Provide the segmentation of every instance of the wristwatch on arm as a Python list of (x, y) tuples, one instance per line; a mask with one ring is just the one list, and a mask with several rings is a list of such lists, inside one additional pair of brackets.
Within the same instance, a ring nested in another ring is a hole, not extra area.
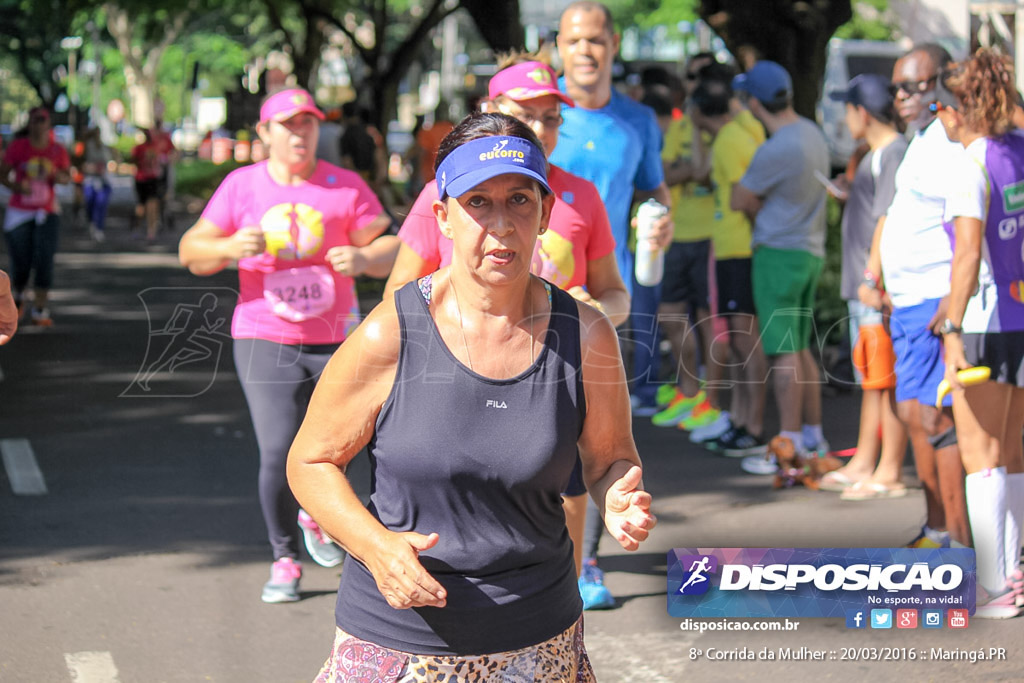
[(958, 335), (963, 333), (962, 325), (955, 325), (950, 319), (946, 318), (941, 326), (939, 331), (941, 335), (958, 334)]

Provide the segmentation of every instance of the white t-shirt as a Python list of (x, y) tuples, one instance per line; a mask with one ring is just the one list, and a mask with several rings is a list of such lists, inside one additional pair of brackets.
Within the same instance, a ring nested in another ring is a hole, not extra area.
[(896, 192), (887, 213), (880, 244), (883, 276), (886, 288), (896, 307), (903, 308), (948, 295), (950, 287), (952, 251), (948, 235), (943, 226), (948, 188), (954, 170), (963, 161), (964, 149), (961, 144), (948, 141), (940, 121), (936, 120), (914, 136), (896, 174)]

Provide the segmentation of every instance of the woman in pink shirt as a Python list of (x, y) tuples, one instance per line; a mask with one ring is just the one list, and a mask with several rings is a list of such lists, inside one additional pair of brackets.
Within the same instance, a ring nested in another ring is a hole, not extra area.
[(262, 105), (257, 132), (269, 151), (269, 160), (233, 171), (224, 180), (193, 227), (182, 238), (179, 251), (181, 263), (200, 276), (215, 273), (237, 260), (240, 294), (232, 322), (235, 362), (253, 421), (260, 452), (259, 494), (274, 556), (270, 579), (263, 588), (263, 602), (291, 602), (299, 599), (298, 535), (300, 526), (310, 555), (323, 566), (336, 566), (343, 558), (340, 550), (299, 507), (286, 482), (285, 466), (288, 450), (304, 416), (314, 384), (333, 353), (361, 320), (353, 277), (364, 273), (381, 278), (387, 275), (394, 236), (376, 240), (392, 223), (372, 191), (355, 173), (315, 159), (320, 122), (325, 117), (305, 90), (291, 89), (272, 94)]
[(6, 151), (0, 164), (0, 182), (12, 191), (3, 226), (11, 264), (12, 291), (20, 316), (25, 307), (24, 292), (34, 272), (34, 300), (31, 313), (32, 324), (49, 327), (52, 321), (47, 304), (49, 291), (52, 285), (54, 257), (57, 248), (60, 225), (59, 206), (54, 189), (55, 184), (70, 182), (68, 151), (53, 140), (49, 110), (37, 106), (29, 112), (28, 135), (14, 140)]

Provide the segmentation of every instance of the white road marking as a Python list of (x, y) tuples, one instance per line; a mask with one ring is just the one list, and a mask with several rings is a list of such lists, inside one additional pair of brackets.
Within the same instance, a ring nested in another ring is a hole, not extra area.
[(0, 452), (13, 492), (17, 495), (43, 495), (48, 493), (45, 481), (36, 461), (34, 453), (28, 439), (1, 439), (0, 444)]
[(111, 653), (103, 651), (85, 651), (76, 653), (65, 653), (64, 658), (73, 683), (119, 683), (119, 675)]

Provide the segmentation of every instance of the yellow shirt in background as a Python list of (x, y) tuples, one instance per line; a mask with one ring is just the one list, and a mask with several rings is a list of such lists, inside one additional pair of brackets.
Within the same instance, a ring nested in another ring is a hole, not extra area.
[(742, 178), (760, 144), (739, 120), (734, 119), (720, 129), (711, 146), (711, 176), (714, 189), (714, 200), (715, 210), (712, 237), (715, 260), (751, 257), (751, 225), (745, 214), (730, 209), (731, 192), (733, 185)]
[(758, 145), (763, 144), (766, 139), (766, 133), (764, 127), (748, 109), (742, 109), (733, 119), (742, 126), (754, 139)]
[[(713, 192), (705, 186), (691, 182), (671, 186), (672, 206), (672, 213), (675, 226), (673, 241), (686, 242), (705, 240), (711, 237), (715, 210)], [(693, 122), (687, 117), (672, 121), (665, 135), (661, 158), (665, 163), (671, 163), (680, 157), (687, 158), (692, 157), (693, 137)], [(703, 134), (703, 141), (708, 147), (711, 141), (710, 136)]]

